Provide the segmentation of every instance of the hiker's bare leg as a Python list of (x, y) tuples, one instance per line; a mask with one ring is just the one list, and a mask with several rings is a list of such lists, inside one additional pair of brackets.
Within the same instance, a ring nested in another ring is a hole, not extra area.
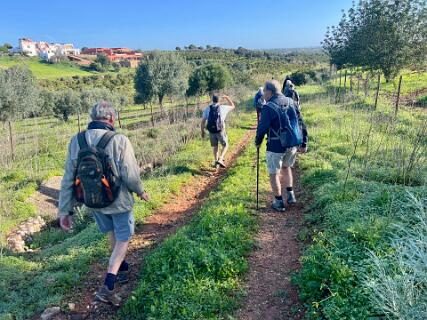
[(219, 159), (224, 160), (225, 156), (226, 152), (227, 154), (228, 148), (228, 144), (224, 145), (226, 146), (223, 146), (221, 154)]
[(108, 232), (108, 236), (109, 238), (111, 251), (113, 251), (115, 246), (116, 241), (114, 232), (112, 231), (110, 232)]
[(270, 174), (270, 183), (272, 188), (273, 194), (273, 195), (278, 197), (282, 195), (281, 192), (281, 186), (280, 177), (280, 173), (276, 173), (278, 174)]
[(129, 241), (125, 242), (116, 240), (114, 248), (109, 261), (108, 273), (114, 274), (116, 275), (117, 274), (121, 264), (125, 257), (127, 252)]
[(282, 171), (284, 178), (284, 188), (293, 187), (293, 179), (292, 168), (290, 167), (282, 167)]
[(218, 155), (219, 151), (218, 146), (214, 146), (213, 148), (213, 152), (215, 161), (218, 161), (219, 157), (218, 159)]

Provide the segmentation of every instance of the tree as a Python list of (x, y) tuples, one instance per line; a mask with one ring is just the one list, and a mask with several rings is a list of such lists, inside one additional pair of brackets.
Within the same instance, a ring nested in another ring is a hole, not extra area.
[(68, 90), (60, 91), (56, 93), (54, 109), (54, 114), (59, 118), (65, 121), (68, 121), (70, 116), (74, 114), (78, 113), (81, 108), (80, 99), (79, 95), (75, 92), (70, 89)]
[(218, 90), (220, 90), (224, 88), (232, 82), (232, 78), (230, 73), (228, 69), (222, 65), (217, 63), (209, 63), (201, 66), (195, 69), (191, 75), (189, 81), (189, 87), (187, 91), (187, 95), (190, 96), (201, 95)]
[(38, 100), (38, 90), (36, 86), (35, 80), (31, 72), (28, 68), (16, 65), (4, 70), (0, 70), (0, 121), (10, 121), (26, 117), (26, 116), (37, 111), (39, 107)]
[(38, 90), (35, 84), (35, 80), (31, 72), (28, 68), (16, 65), (4, 70), (0, 70), (0, 121), (8, 122), (9, 132), (9, 137), (12, 159), (15, 157), (14, 144), (12, 125), (12, 121), (27, 116), (36, 112), (39, 106), (38, 101)]
[(92, 70), (100, 72), (104, 72), (107, 71), (111, 64), (111, 62), (105, 54), (98, 54), (97, 57), (93, 63), (92, 62), (89, 68)]
[(164, 111), (163, 104), (163, 100), (165, 96), (179, 95), (184, 93), (187, 88), (188, 82), (188, 66), (183, 58), (176, 54), (154, 52), (151, 56), (140, 64), (135, 75), (135, 87), (137, 94), (136, 100), (142, 103), (146, 103), (152, 101), (153, 97), (157, 97), (160, 105), (161, 111), (162, 113)]
[(191, 44), (188, 46), (188, 50), (197, 50), (197, 46), (193, 44)]
[(13, 48), (11, 44), (7, 43), (5, 43), (1, 46), (0, 47), (0, 53), (8, 53), (10, 49), (12, 49)]
[(39, 96), (39, 103), (40, 113), (44, 115), (51, 115), (54, 109), (55, 105), (55, 97), (56, 97), (54, 92), (44, 89), (40, 91)]
[(381, 0), (366, 0), (353, 5), (346, 15), (344, 12), (339, 25), (329, 29), (322, 44), (324, 49), (329, 53), (331, 62), (339, 68), (346, 67), (361, 67), (371, 70), (381, 70), (387, 81), (392, 80), (403, 68), (425, 62), (427, 55), (427, 6), (424, 0), (413, 0), (387, 1)]
[(177, 51), (181, 51), (181, 49), (178, 45), (175, 49)]

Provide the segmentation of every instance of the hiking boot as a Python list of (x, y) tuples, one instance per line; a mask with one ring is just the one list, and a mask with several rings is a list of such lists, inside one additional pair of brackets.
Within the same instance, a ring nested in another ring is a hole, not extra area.
[(275, 199), (273, 202), (271, 207), (275, 210), (280, 212), (284, 212), (285, 210), (285, 206), (283, 200), (279, 200)]
[(106, 303), (111, 304), (114, 306), (119, 307), (121, 303), (121, 298), (116, 294), (114, 288), (113, 290), (109, 290), (107, 286), (103, 285), (97, 292), (95, 296), (96, 300)]
[(295, 191), (288, 191), (287, 194), (288, 194), (287, 201), (288, 204), (295, 204), (297, 202), (296, 199), (294, 192)]
[(217, 164), (222, 168), (226, 168), (226, 166), (224, 162), (225, 161), (221, 159), (217, 161)]
[(116, 277), (116, 281), (115, 282), (120, 284), (125, 283), (127, 283), (129, 281), (130, 267), (129, 265), (129, 269), (125, 271), (121, 271), (119, 270)]
[(129, 281), (129, 271), (119, 271), (117, 274), (115, 282), (119, 284), (126, 283)]

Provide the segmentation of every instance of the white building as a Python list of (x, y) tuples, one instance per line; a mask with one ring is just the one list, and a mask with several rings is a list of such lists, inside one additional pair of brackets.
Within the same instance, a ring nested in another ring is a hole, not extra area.
[(13, 51), (24, 54), (28, 56), (39, 56), (43, 60), (49, 61), (53, 56), (60, 55), (80, 55), (80, 49), (74, 48), (73, 44), (66, 44), (50, 43), (42, 41), (36, 42), (27, 38), (23, 38), (19, 40), (19, 46)]

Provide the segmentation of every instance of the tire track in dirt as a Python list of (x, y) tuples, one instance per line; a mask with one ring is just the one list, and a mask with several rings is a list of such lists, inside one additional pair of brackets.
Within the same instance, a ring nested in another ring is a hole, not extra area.
[[(227, 169), (220, 169), (215, 173), (193, 177), (190, 181), (183, 186), (178, 195), (172, 196), (167, 204), (145, 219), (141, 227), (137, 230), (131, 241), (126, 259), (132, 266), (129, 282), (123, 285), (117, 285), (118, 293), (125, 302), (137, 285), (140, 272), (143, 266), (145, 255), (160, 244), (166, 238), (175, 233), (178, 228), (186, 225), (198, 211), (207, 199), (210, 192), (218, 186), (225, 177), (228, 170), (236, 161), (255, 134), (253, 127), (229, 153), (226, 160), (228, 165)], [(112, 319), (118, 310), (112, 306), (93, 301), (95, 293), (102, 283), (106, 270), (106, 264), (97, 262), (92, 265), (90, 270), (83, 282), (83, 290), (75, 292), (63, 300), (76, 306), (72, 312), (63, 312), (54, 318), (58, 320), (67, 319)]]
[(265, 198), (265, 207), (260, 209), (259, 217), (260, 221), (260, 227), (257, 237), (257, 248), (249, 258), (249, 271), (247, 277), (246, 288), (247, 296), (243, 299), (241, 308), (237, 313), (237, 318), (241, 320), (280, 320), (289, 319), (298, 320), (303, 318), (304, 314), (303, 304), (299, 301), (297, 287), (291, 283), (291, 275), (300, 268), (299, 258), (301, 254), (302, 244), (298, 239), (298, 234), (302, 227), (302, 215), (301, 190), (298, 171), (294, 169), (295, 191), (298, 203), (287, 208), (283, 214), (270, 209), (271, 201), (270, 197)]

